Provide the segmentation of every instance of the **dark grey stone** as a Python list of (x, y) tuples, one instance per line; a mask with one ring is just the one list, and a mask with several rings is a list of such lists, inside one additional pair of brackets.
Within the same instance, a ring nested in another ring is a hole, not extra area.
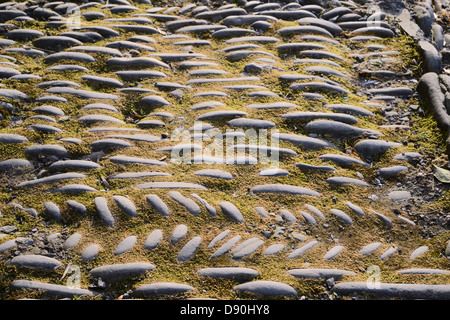
[(99, 216), (104, 222), (108, 227), (114, 227), (115, 223), (115, 220), (110, 210), (109, 210), (106, 198), (102, 197), (95, 197), (94, 202), (97, 212)]
[(137, 297), (149, 297), (161, 295), (170, 295), (181, 294), (189, 291), (194, 290), (194, 287), (184, 284), (169, 282), (156, 282), (154, 283), (142, 285), (136, 289), (131, 292), (131, 295)]
[(15, 280), (10, 285), (11, 289), (16, 290), (30, 290), (43, 291), (47, 295), (58, 297), (65, 297), (72, 298), (75, 296), (92, 296), (96, 294), (90, 290), (79, 288), (75, 288), (61, 285), (44, 283), (35, 281), (25, 280)]
[(118, 195), (114, 195), (113, 198), (121, 210), (122, 210), (128, 215), (132, 217), (136, 217), (137, 215), (137, 209), (133, 202), (129, 199), (123, 196)]
[(357, 273), (350, 271), (338, 269), (316, 268), (308, 268), (306, 269), (291, 269), (286, 271), (291, 275), (297, 278), (302, 278), (323, 279), (327, 279), (332, 278), (339, 281), (342, 277), (353, 276)]
[(260, 296), (268, 297), (269, 296), (284, 296), (289, 297), (298, 295), (297, 291), (292, 287), (286, 284), (280, 282), (260, 280), (258, 281), (254, 281), (248, 282), (235, 286), (234, 286), (232, 290), (238, 293), (251, 293)]
[(239, 223), (240, 223), (244, 222), (244, 218), (242, 214), (238, 208), (233, 204), (231, 202), (225, 201), (223, 201), (219, 203), (219, 205), (223, 213), (228, 216), (235, 221)]
[(90, 274), (95, 278), (100, 278), (107, 283), (111, 283), (120, 281), (124, 279), (144, 275), (148, 272), (153, 271), (156, 267), (152, 264), (144, 262), (136, 262), (132, 263), (125, 263), (117, 264), (105, 265), (91, 269)]
[(114, 255), (120, 255), (125, 253), (132, 249), (137, 240), (136, 236), (128, 236), (128, 237), (124, 239), (118, 244), (114, 250)]
[(180, 262), (185, 262), (189, 260), (195, 253), (198, 249), (201, 244), (202, 240), (203, 239), (199, 236), (195, 236), (197, 237), (194, 237), (186, 243), (177, 256), (177, 261)]
[(204, 268), (197, 271), (197, 275), (198, 274), (204, 277), (210, 277), (216, 279), (218, 278), (223, 279), (239, 281), (249, 281), (259, 276), (259, 273), (255, 270), (250, 268), (236, 267), (213, 267), (211, 268)]

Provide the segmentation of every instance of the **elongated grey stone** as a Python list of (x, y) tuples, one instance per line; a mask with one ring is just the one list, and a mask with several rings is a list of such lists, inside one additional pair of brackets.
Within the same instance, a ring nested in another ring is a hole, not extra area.
[(360, 141), (354, 145), (356, 152), (362, 156), (370, 159), (375, 156), (377, 156), (387, 151), (392, 148), (401, 146), (401, 144), (389, 141), (379, 140), (373, 140), (369, 139)]
[(51, 202), (45, 202), (44, 205), (45, 211), (54, 219), (58, 221), (61, 219), (61, 212), (58, 206), (55, 204)]
[(28, 138), (27, 138), (24, 136), (18, 134), (14, 134), (0, 133), (0, 143), (5, 144), (16, 144), (28, 142)]
[(126, 238), (119, 243), (114, 250), (114, 255), (120, 255), (127, 252), (133, 247), (137, 240), (136, 236), (130, 236)]
[(359, 186), (368, 187), (370, 186), (370, 184), (366, 182), (359, 179), (344, 177), (332, 177), (325, 180), (327, 183), (335, 185), (349, 185), (347, 184)]
[(152, 171), (148, 172), (127, 172), (115, 174), (107, 178), (110, 179), (136, 179), (148, 177), (165, 176), (171, 176), (171, 174), (163, 172), (157, 172)]
[(326, 119), (343, 122), (349, 124), (353, 124), (358, 123), (358, 120), (354, 117), (350, 115), (346, 114), (338, 113), (314, 112), (307, 112), (303, 111), (301, 112), (294, 112), (281, 115), (281, 118), (289, 120), (299, 120), (322, 119)]
[(139, 101), (139, 105), (142, 107), (146, 107), (165, 106), (170, 105), (170, 104), (167, 100), (160, 96), (152, 95), (150, 95), (143, 98)]
[(360, 254), (365, 255), (367, 255), (375, 251), (381, 246), (381, 242), (373, 242), (375, 243), (371, 243), (365, 246), (360, 250)]
[(181, 294), (195, 289), (195, 288), (186, 284), (175, 283), (171, 282), (154, 282), (156, 283), (146, 284), (141, 286), (131, 292), (131, 295), (137, 297), (149, 297), (161, 295), (170, 295)]
[(86, 170), (97, 169), (101, 167), (100, 165), (95, 162), (86, 160), (60, 160), (53, 163), (49, 166), (49, 170), (53, 170), (55, 171), (69, 169), (77, 169)]
[(380, 285), (376, 287), (367, 286), (367, 282), (342, 282), (335, 285), (332, 290), (337, 293), (343, 295), (347, 295), (355, 293), (362, 293), (374, 295), (378, 297), (413, 299), (422, 299), (445, 300), (450, 299), (450, 285), (428, 284), (415, 284), (393, 283), (380, 283)]
[(61, 186), (54, 189), (51, 189), (50, 192), (55, 193), (59, 193), (76, 194), (80, 194), (86, 192), (93, 192), (98, 190), (94, 188), (87, 185), (81, 184), (66, 184), (68, 185)]
[(87, 213), (87, 209), (86, 206), (74, 200), (67, 200), (66, 203), (68, 207), (76, 211), (81, 214), (85, 214)]
[(106, 198), (102, 197), (97, 197), (94, 199), (94, 203), (98, 214), (101, 219), (102, 220), (103, 220), (106, 225), (110, 227), (114, 227), (115, 223), (115, 220), (110, 210), (109, 210)]
[(160, 242), (163, 236), (163, 234), (162, 230), (158, 229), (156, 229), (150, 233), (147, 237), (144, 244), (144, 248), (148, 250), (151, 250), (157, 247), (157, 246)]
[(297, 278), (302, 278), (323, 279), (327, 279), (332, 278), (339, 281), (342, 277), (353, 276), (357, 274), (351, 271), (338, 269), (318, 268), (308, 268), (306, 269), (291, 269), (286, 271), (291, 275)]
[(201, 185), (192, 183), (180, 182), (148, 182), (150, 183), (145, 183), (139, 184), (135, 186), (137, 189), (173, 189), (177, 188), (186, 189), (194, 189), (207, 190), (207, 188)]
[(214, 237), (208, 245), (207, 248), (210, 249), (214, 247), (216, 243), (222, 240), (226, 237), (228, 236), (231, 231), (232, 230), (226, 229), (228, 230), (223, 231), (220, 233), (215, 237)]
[(282, 36), (283, 37), (291, 37), (296, 35), (305, 34), (318, 34), (326, 36), (327, 36), (331, 38), (334, 36), (326, 29), (318, 26), (310, 25), (306, 26), (302, 25), (299, 26), (285, 27), (278, 30), (278, 34)]
[(47, 93), (58, 94), (68, 94), (76, 96), (83, 99), (97, 99), (114, 100), (118, 100), (119, 98), (120, 97), (114, 94), (111, 94), (100, 92), (86, 90), (71, 88), (73, 87), (52, 87), (44, 91)]
[(337, 164), (342, 166), (355, 165), (369, 166), (370, 165), (358, 159), (348, 156), (336, 154), (326, 154), (319, 156), (320, 157), (318, 158), (324, 161), (331, 161)]
[(146, 196), (147, 201), (152, 207), (154, 209), (159, 213), (163, 215), (164, 216), (169, 216), (170, 212), (169, 208), (168, 207), (157, 195), (153, 194), (150, 194)]
[(189, 260), (196, 252), (200, 246), (203, 239), (199, 236), (195, 236), (197, 237), (194, 237), (186, 243), (177, 256), (177, 261), (180, 262), (185, 262)]
[(391, 256), (391, 255), (397, 251), (397, 247), (393, 246), (391, 247), (383, 253), (380, 257), (381, 260), (384, 260)]
[(296, 167), (302, 170), (310, 170), (329, 171), (334, 171), (337, 169), (331, 166), (321, 166), (313, 165), (302, 163), (296, 163)]
[(63, 146), (57, 145), (49, 144), (47, 145), (35, 145), (28, 147), (24, 150), (25, 154), (31, 157), (37, 157), (42, 155), (49, 156), (51, 155), (56, 157), (60, 159), (67, 157), (69, 154), (67, 150)]
[(35, 39), (32, 44), (36, 47), (43, 49), (50, 49), (54, 51), (61, 51), (69, 47), (76, 45), (82, 45), (82, 42), (77, 40), (76, 39), (64, 36), (46, 36)]
[(313, 190), (303, 187), (296, 186), (284, 184), (266, 184), (264, 185), (259, 185), (252, 188), (251, 187), (251, 192), (256, 193), (278, 193), (296, 195), (305, 195), (317, 197), (321, 194)]
[(333, 259), (342, 251), (344, 247), (340, 245), (337, 245), (329, 250), (324, 256), (325, 261), (326, 260), (329, 260)]
[(273, 244), (266, 248), (263, 253), (265, 255), (273, 255), (278, 253), (282, 250), (284, 249), (285, 245), (281, 243), (276, 243), (278, 244)]
[(63, 246), (65, 250), (71, 249), (72, 248), (76, 246), (80, 240), (81, 240), (82, 236), (80, 233), (77, 232), (73, 234), (64, 242)]
[(239, 117), (243, 117), (247, 115), (247, 113), (242, 111), (228, 110), (222, 110), (218, 111), (214, 111), (202, 114), (195, 119), (200, 121), (202, 120), (219, 119), (223, 119)]
[(300, 211), (300, 213), (307, 222), (313, 225), (316, 225), (316, 221), (314, 217), (308, 213), (304, 211)]
[(347, 201), (346, 204), (352, 211), (354, 213), (360, 216), (364, 216), (365, 214), (363, 210), (358, 206), (354, 204), (349, 201)]
[(374, 115), (371, 111), (361, 107), (345, 104), (328, 104), (326, 107), (334, 111), (346, 113), (351, 114), (358, 116), (373, 117)]
[(97, 244), (94, 244), (90, 245), (84, 249), (81, 255), (82, 260), (86, 262), (94, 260), (97, 256), (98, 251), (100, 250), (100, 246)]
[(392, 166), (388, 167), (380, 168), (377, 172), (380, 176), (385, 177), (390, 177), (401, 173), (409, 170), (408, 167), (404, 166)]
[(75, 296), (92, 296), (96, 294), (91, 291), (86, 289), (70, 287), (61, 285), (44, 283), (36, 281), (24, 280), (14, 280), (10, 286), (13, 290), (30, 290), (43, 291), (47, 295), (59, 297), (64, 297), (71, 298)]
[(449, 270), (436, 269), (426, 268), (412, 268), (410, 269), (406, 269), (398, 270), (397, 272), (401, 274), (423, 274), (427, 275), (436, 274), (449, 274), (450, 272)]
[(306, 83), (297, 83), (290, 85), (290, 89), (295, 91), (298, 90), (310, 90), (308, 89), (317, 90), (328, 91), (333, 92), (339, 94), (347, 95), (349, 94), (348, 90), (345, 89), (339, 86), (338, 86), (323, 82), (308, 82)]
[(9, 264), (20, 267), (43, 270), (51, 271), (62, 266), (61, 262), (53, 258), (47, 257), (42, 255), (28, 254), (20, 255), (12, 258)]
[(246, 106), (246, 108), (255, 109), (268, 109), (266, 110), (273, 109), (294, 108), (299, 107), (296, 104), (288, 102), (272, 102), (274, 103), (256, 104), (251, 104)]
[(180, 192), (176, 191), (169, 191), (168, 195), (170, 197), (181, 205), (185, 207), (189, 212), (195, 216), (199, 215), (201, 211), (200, 207), (191, 199), (188, 198), (182, 195)]
[(216, 279), (218, 278), (223, 279), (239, 281), (248, 281), (258, 277), (259, 273), (255, 270), (250, 268), (238, 267), (214, 267), (210, 268), (206, 268), (200, 269), (196, 273), (204, 277), (210, 277)]
[(297, 221), (297, 219), (290, 211), (285, 209), (281, 209), (280, 212), (282, 218), (286, 221), (290, 223), (293, 223)]
[(233, 177), (231, 173), (222, 170), (216, 169), (204, 169), (196, 171), (193, 174), (195, 175), (216, 178), (220, 179), (229, 180), (233, 179)]
[(266, 297), (267, 296), (285, 296), (289, 297), (298, 295), (297, 291), (292, 287), (284, 283), (272, 281), (260, 280), (258, 281), (253, 281), (244, 283), (233, 287), (233, 291), (240, 293), (251, 293), (257, 295)]
[(98, 122), (105, 122), (120, 123), (124, 123), (123, 121), (119, 119), (112, 116), (107, 115), (103, 115), (91, 114), (90, 115), (86, 115), (79, 118), (78, 117), (78, 121), (79, 121), (86, 124), (92, 124)]
[(128, 215), (132, 217), (136, 217), (137, 215), (137, 209), (133, 202), (129, 199), (123, 196), (118, 195), (114, 195), (113, 198), (119, 207), (121, 209)]
[(428, 251), (429, 249), (429, 247), (427, 246), (420, 246), (420, 247), (416, 249), (411, 253), (409, 257), (410, 259), (414, 259), (422, 255)]
[(33, 167), (33, 164), (29, 161), (25, 159), (7, 159), (9, 160), (0, 161), (0, 171), (2, 172), (10, 170), (18, 170)]
[(52, 63), (63, 60), (64, 61), (69, 61), (90, 62), (96, 62), (95, 58), (90, 55), (86, 53), (78, 52), (60, 52), (58, 53), (50, 54), (43, 59), (45, 62)]
[(392, 226), (392, 222), (389, 218), (384, 215), (377, 212), (373, 210), (371, 212), (377, 216), (379, 220), (380, 220), (385, 224), (387, 228), (391, 228)]
[(261, 129), (267, 129), (272, 128), (276, 126), (272, 121), (256, 119), (242, 118), (237, 118), (239, 119), (234, 119), (227, 122), (227, 125), (231, 127), (247, 127)]
[(253, 237), (251, 238), (246, 240), (237, 246), (231, 253), (232, 257), (235, 259), (240, 259), (253, 253), (265, 242), (263, 240), (257, 237)]
[(33, 186), (43, 184), (47, 184), (63, 180), (72, 179), (79, 179), (86, 178), (86, 175), (79, 173), (68, 172), (68, 173), (57, 174), (50, 176), (27, 181), (23, 182), (19, 184), (18, 185), (19, 188)]
[(148, 272), (153, 271), (156, 267), (152, 264), (144, 262), (135, 262), (133, 263), (125, 263), (117, 264), (105, 265), (91, 269), (90, 274), (95, 278), (100, 278), (107, 283), (111, 283), (116, 282), (129, 278), (138, 276), (143, 275)]
[(210, 257), (210, 259), (216, 258), (221, 256), (227, 253), (236, 243), (240, 241), (241, 237), (242, 236), (238, 235), (229, 240), (215, 251)]
[(194, 193), (192, 193), (191, 196), (201, 202), (205, 207), (211, 216), (216, 216), (216, 209), (209, 204), (206, 200), (202, 198), (198, 195)]
[(261, 176), (275, 177), (278, 176), (285, 176), (289, 175), (289, 172), (287, 170), (276, 168), (271, 168), (267, 169), (264, 169), (259, 172), (258, 175)]
[(188, 231), (188, 227), (186, 225), (182, 224), (179, 224), (174, 230), (170, 238), (171, 243), (174, 244), (178, 242), (186, 236)]
[(123, 83), (116, 79), (107, 77), (103, 77), (92, 75), (85, 75), (81, 76), (82, 81), (83, 80), (94, 84), (108, 86), (108, 87), (121, 88), (124, 86)]
[(239, 223), (240, 223), (244, 222), (244, 218), (241, 212), (240, 211), (235, 205), (228, 201), (223, 201), (219, 203), (219, 205), (223, 213), (228, 216), (235, 221)]
[(167, 164), (166, 162), (150, 159), (140, 158), (136, 157), (122, 156), (118, 155), (120, 156), (114, 156), (109, 158), (110, 161), (114, 163), (123, 164), (142, 164), (149, 165), (166, 166)]
[(113, 57), (115, 58), (111, 58), (106, 61), (106, 65), (114, 67), (138, 67), (136, 66), (145, 67), (160, 67), (164, 68), (169, 69), (169, 66), (165, 63), (161, 61), (151, 57), (124, 58), (120, 57)]
[(344, 212), (342, 210), (336, 209), (330, 209), (330, 212), (339, 218), (344, 222), (349, 225), (352, 225), (353, 223), (352, 219)]

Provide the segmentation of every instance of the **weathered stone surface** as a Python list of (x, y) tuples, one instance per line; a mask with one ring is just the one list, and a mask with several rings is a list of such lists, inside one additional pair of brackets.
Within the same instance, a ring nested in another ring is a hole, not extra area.
[(123, 196), (115, 195), (114, 194), (113, 198), (121, 210), (122, 210), (128, 215), (132, 217), (136, 217), (137, 215), (137, 209), (133, 202), (129, 199)]
[(223, 201), (219, 203), (219, 205), (223, 213), (229, 217), (233, 220), (239, 223), (240, 223), (244, 222), (244, 218), (242, 214), (238, 208), (233, 204), (227, 201)]
[(114, 250), (114, 255), (120, 255), (125, 253), (129, 251), (133, 247), (137, 240), (137, 237), (135, 236), (129, 236), (121, 241), (116, 247)]
[(279, 193), (283, 194), (283, 193), (295, 195), (305, 195), (317, 197), (320, 196), (320, 193), (310, 189), (302, 187), (290, 185), (282, 184), (268, 184), (264, 185), (259, 185), (252, 188), (251, 187), (251, 192), (256, 193)]
[(98, 214), (101, 219), (106, 225), (110, 227), (114, 227), (115, 223), (115, 220), (110, 210), (109, 209), (106, 198), (102, 197), (97, 197), (94, 199), (94, 203)]
[(12, 258), (9, 264), (20, 267), (50, 271), (52, 271), (62, 266), (61, 262), (53, 258), (47, 257), (42, 255), (27, 254), (21, 255)]
[(144, 248), (148, 250), (151, 250), (157, 247), (157, 246), (160, 242), (163, 236), (163, 234), (162, 230), (158, 229), (156, 229), (150, 233), (147, 237), (144, 244)]
[(234, 287), (233, 286), (233, 290), (239, 293), (251, 293), (260, 296), (268, 297), (273, 296), (284, 296), (288, 297), (293, 296), (297, 296), (298, 294), (296, 290), (292, 287), (286, 284), (278, 282), (272, 281), (258, 280), (260, 281), (254, 281), (241, 284)]
[(199, 236), (195, 236), (197, 237), (194, 237), (186, 243), (177, 256), (177, 261), (180, 262), (185, 262), (189, 260), (195, 253), (198, 249), (201, 244), (202, 240), (203, 239)]
[(95, 278), (100, 278), (104, 281), (110, 283), (116, 282), (125, 279), (142, 275), (146, 274), (145, 273), (153, 271), (156, 267), (152, 264), (144, 262), (136, 262), (134, 263), (125, 263), (119, 264), (105, 265), (91, 269), (90, 274)]
[(188, 231), (188, 227), (186, 225), (182, 224), (179, 224), (174, 230), (170, 238), (170, 242), (173, 244), (177, 243), (178, 242), (186, 236)]

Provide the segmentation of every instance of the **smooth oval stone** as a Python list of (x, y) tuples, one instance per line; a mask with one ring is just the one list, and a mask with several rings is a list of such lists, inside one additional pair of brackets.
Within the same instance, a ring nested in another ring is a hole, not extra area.
[(358, 206), (348, 201), (347, 200), (346, 204), (352, 211), (354, 213), (360, 216), (364, 216), (365, 214), (363, 210)]
[(333, 287), (333, 291), (341, 295), (346, 295), (363, 293), (365, 294), (374, 295), (377, 297), (400, 298), (405, 299), (432, 299), (439, 300), (448, 299), (450, 294), (450, 285), (428, 284), (415, 284), (393, 283), (380, 283), (380, 286), (375, 287), (367, 286), (367, 282), (342, 282), (337, 284)]
[(344, 222), (349, 225), (352, 225), (353, 223), (352, 219), (344, 212), (342, 210), (334, 209), (330, 209), (330, 212), (339, 218)]
[(275, 103), (256, 104), (251, 104), (246, 106), (246, 108), (255, 109), (276, 109), (291, 108), (295, 108), (299, 106), (295, 104), (288, 102), (273, 102)]
[(368, 187), (370, 186), (370, 184), (362, 180), (353, 178), (343, 177), (332, 177), (325, 180), (328, 183), (334, 185), (349, 185), (347, 184), (359, 186)]
[(400, 147), (401, 144), (389, 141), (377, 140), (373, 140), (369, 139), (360, 141), (353, 146), (356, 152), (362, 156), (367, 158), (371, 158), (379, 155), (386, 152), (390, 149), (396, 147)]
[(115, 57), (107, 60), (106, 63), (107, 66), (116, 67), (160, 67), (164, 68), (169, 69), (169, 66), (165, 63), (161, 61), (151, 57), (124, 58), (120, 57)]
[[(166, 166), (167, 164), (166, 162), (150, 159), (140, 158), (136, 157), (122, 156), (118, 155), (120, 156), (114, 156), (109, 158), (110, 161), (114, 163), (123, 164), (142, 164), (149, 165)], [(140, 187), (144, 187), (148, 185), (144, 184)]]
[(45, 202), (44, 205), (45, 211), (54, 219), (58, 221), (61, 219), (61, 212), (59, 207), (55, 204), (51, 202)]
[(81, 240), (82, 236), (81, 234), (76, 232), (76, 233), (73, 234), (64, 242), (63, 247), (67, 250), (72, 248), (76, 246), (80, 240)]
[(227, 180), (231, 180), (233, 179), (233, 175), (230, 173), (222, 170), (216, 169), (202, 169), (204, 170), (199, 170), (194, 172), (193, 174), (195, 175), (209, 177)]
[(287, 170), (276, 168), (272, 168), (270, 169), (266, 169), (262, 170), (257, 174), (260, 176), (267, 176), (271, 177), (280, 176), (285, 176), (289, 175), (289, 172)]
[(38, 30), (32, 29), (16, 29), (10, 31), (3, 35), (7, 38), (10, 39), (17, 41), (22, 41), (31, 40), (38, 37), (44, 36), (44, 33)]
[(327, 141), (321, 139), (305, 136), (293, 134), (285, 133), (276, 133), (272, 134), (272, 138), (284, 141), (288, 141), (293, 144), (302, 147), (307, 150), (316, 150), (324, 148), (334, 148), (334, 145)]
[(343, 277), (357, 275), (354, 272), (345, 270), (338, 269), (316, 268), (307, 269), (291, 269), (286, 271), (291, 275), (297, 278), (302, 278), (323, 279), (327, 279), (332, 278), (339, 281)]
[(339, 165), (343, 166), (356, 165), (369, 166), (368, 164), (358, 159), (348, 156), (336, 154), (326, 154), (319, 156), (320, 157), (318, 158), (324, 161), (331, 161)]
[(57, 53), (51, 54), (47, 56), (43, 59), (46, 63), (47, 62), (51, 63), (63, 60), (64, 61), (70, 61), (91, 62), (96, 62), (95, 58), (88, 54), (80, 52), (59, 52)]
[(170, 238), (171, 243), (174, 244), (178, 242), (186, 236), (188, 231), (188, 227), (186, 225), (182, 224), (180, 225), (178, 225), (174, 230)]
[(405, 201), (411, 198), (411, 193), (408, 191), (402, 191), (398, 190), (400, 191), (393, 191), (388, 194), (388, 198), (392, 200), (393, 201)]
[(339, 94), (348, 95), (349, 93), (347, 90), (339, 86), (323, 82), (308, 82), (306, 83), (299, 83), (293, 84), (289, 86), (290, 89), (295, 91), (300, 90), (317, 90), (333, 92)]
[(84, 44), (80, 41), (73, 38), (68, 37), (64, 36), (46, 36), (38, 38), (32, 42), (34, 46), (42, 49), (46, 49), (54, 51), (61, 51), (75, 45), (80, 45)]
[(180, 294), (184, 293), (188, 291), (194, 290), (195, 289), (191, 286), (184, 284), (169, 282), (154, 282), (156, 283), (147, 284), (143, 285), (132, 291), (131, 295), (138, 297), (148, 297), (160, 295), (171, 295)]
[(123, 87), (123, 83), (116, 79), (111, 78), (107, 77), (103, 77), (92, 75), (85, 75), (81, 76), (81, 79), (94, 84), (107, 86), (110, 87), (121, 88)]
[(296, 21), (301, 25), (307, 25), (316, 26), (325, 29), (329, 32), (334, 36), (339, 35), (343, 31), (341, 27), (338, 25), (332, 22), (323, 19), (315, 18), (302, 18)]
[(50, 192), (54, 193), (58, 193), (79, 194), (86, 192), (93, 192), (98, 190), (94, 188), (83, 184), (67, 184), (69, 185), (62, 186), (51, 190)]
[(381, 260), (385, 260), (386, 259), (398, 250), (397, 249), (396, 247), (392, 247), (390, 248), (383, 253), (380, 258)]
[(75, 296), (92, 296), (96, 293), (86, 289), (70, 287), (61, 285), (44, 283), (35, 281), (25, 280), (15, 280), (10, 285), (11, 289), (16, 290), (34, 290), (43, 292), (47, 295), (56, 297), (61, 298), (72, 298)]
[(137, 215), (137, 211), (136, 207), (132, 201), (125, 197), (124, 196), (114, 195), (113, 198), (121, 210), (122, 210), (128, 215), (132, 217), (136, 217)]
[(383, 38), (389, 38), (394, 36), (394, 35), (393, 31), (387, 28), (379, 27), (362, 27), (364, 28), (359, 28), (350, 32), (351, 35), (372, 35)]
[(95, 268), (90, 271), (91, 276), (95, 278), (100, 278), (107, 283), (111, 283), (120, 281), (125, 279), (142, 275), (150, 271), (152, 271), (156, 268), (153, 264), (142, 262), (136, 262), (134, 263), (126, 263), (106, 265), (101, 266)]
[(313, 196), (317, 197), (320, 196), (320, 193), (310, 189), (302, 187), (284, 184), (268, 184), (264, 185), (259, 185), (252, 188), (251, 187), (251, 192), (256, 193), (277, 193), (297, 195), (304, 195)]
[(231, 231), (232, 230), (226, 229), (228, 230), (223, 231), (220, 233), (208, 244), (207, 248), (210, 249), (214, 247), (216, 243), (222, 240), (226, 237), (228, 236)]
[(97, 212), (106, 225), (110, 227), (114, 227), (115, 223), (115, 220), (110, 210), (109, 210), (106, 198), (102, 197), (95, 197), (94, 202)]
[(276, 244), (273, 244), (266, 248), (264, 252), (262, 253), (265, 255), (273, 255), (278, 253), (282, 250), (284, 249), (285, 245), (280, 243)]
[(243, 117), (247, 115), (247, 113), (242, 111), (228, 110), (222, 110), (218, 111), (214, 111), (202, 114), (195, 119), (201, 121), (201, 120), (222, 119), (232, 118), (239, 117)]
[(95, 259), (100, 248), (100, 246), (96, 244), (91, 244), (93, 245), (90, 245), (84, 249), (81, 255), (82, 260), (86, 262), (91, 261)]
[(264, 241), (257, 237), (253, 237), (253, 238), (248, 239), (243, 242), (236, 247), (231, 253), (232, 257), (235, 259), (240, 259), (253, 253), (264, 243)]
[(75, 169), (86, 170), (97, 169), (101, 167), (100, 165), (95, 162), (86, 160), (60, 160), (53, 163), (49, 166), (49, 170), (53, 170), (55, 171), (68, 169), (71, 170)]
[(314, 49), (325, 50), (327, 49), (327, 47), (321, 44), (304, 42), (298, 43), (294, 42), (296, 43), (287, 43), (279, 45), (275, 48), (281, 53), (296, 53), (300, 52), (304, 50), (310, 50)]
[(382, 221), (386, 226), (387, 228), (391, 228), (392, 226), (392, 222), (389, 218), (384, 215), (377, 212), (373, 210), (371, 212), (376, 215), (378, 219)]
[(313, 225), (316, 225), (316, 221), (313, 216), (306, 212), (302, 211), (300, 211), (300, 213), (307, 222)]
[(344, 247), (340, 245), (339, 245), (332, 248), (324, 255), (324, 259), (329, 260), (333, 259), (342, 251)]
[(127, 70), (125, 71), (121, 71), (115, 72), (115, 74), (125, 81), (133, 81), (143, 79), (160, 78), (164, 78), (168, 76), (162, 72), (158, 71), (148, 70), (137, 70), (139, 71), (131, 70)]
[(147, 201), (152, 207), (156, 211), (164, 216), (169, 216), (170, 212), (169, 208), (168, 207), (158, 196), (153, 194), (150, 194), (146, 196)]
[(165, 99), (162, 97), (154, 95), (150, 95), (143, 98), (139, 101), (139, 105), (142, 107), (152, 107), (165, 106), (170, 105), (170, 102), (169, 102)]
[(307, 25), (309, 26), (299, 26), (285, 27), (278, 30), (278, 34), (283, 37), (291, 37), (296, 35), (305, 34), (318, 34), (326, 36), (327, 36), (331, 38), (334, 36), (326, 29), (318, 26), (311, 25)]
[(21, 75), (21, 72), (18, 70), (14, 68), (8, 67), (1, 67), (0, 65), (0, 79), (5, 79), (10, 78), (14, 76)]
[(334, 171), (337, 169), (331, 166), (319, 166), (302, 163), (296, 163), (296, 167), (302, 170), (309, 170), (328, 171)]
[(408, 167), (404, 166), (390, 166), (392, 167), (388, 167), (380, 168), (377, 172), (380, 176), (385, 177), (389, 177), (405, 172), (409, 170)]
[(182, 195), (180, 192), (176, 191), (169, 191), (168, 195), (170, 197), (181, 205), (185, 207), (189, 212), (195, 216), (199, 215), (201, 211), (200, 207), (191, 199), (188, 198)]
[(416, 249), (410, 254), (409, 259), (414, 259), (422, 255), (428, 251), (429, 249), (429, 247), (427, 246), (422, 246)]
[(289, 120), (301, 120), (318, 119), (323, 118), (343, 122), (349, 124), (354, 124), (359, 122), (355, 117), (347, 114), (337, 113), (315, 112), (291, 112), (293, 113), (288, 113), (281, 115), (281, 118)]
[(219, 205), (223, 213), (228, 216), (235, 221), (239, 223), (242, 223), (244, 220), (244, 218), (242, 214), (238, 208), (233, 204), (231, 202), (225, 201), (223, 201), (219, 203)]
[(91, 143), (90, 147), (93, 151), (97, 151), (110, 149), (127, 148), (132, 147), (132, 145), (128, 142), (123, 140), (117, 139), (100, 139), (102, 140), (98, 140)]
[(37, 269), (51, 271), (62, 266), (61, 262), (53, 258), (47, 257), (42, 255), (27, 254), (21, 255), (12, 258), (9, 264), (20, 267), (28, 268), (33, 269)]
[(219, 39), (237, 37), (246, 36), (250, 34), (257, 35), (257, 32), (253, 30), (249, 29), (241, 28), (226, 28), (228, 29), (223, 29), (216, 31), (211, 34), (211, 37)]
[(255, 270), (250, 268), (238, 267), (214, 267), (210, 268), (206, 268), (200, 269), (196, 273), (204, 277), (208, 277), (216, 279), (223, 279), (239, 281), (251, 280), (258, 277), (259, 273)]
[(48, 68), (44, 70), (51, 71), (76, 71), (74, 72), (81, 71), (89, 71), (89, 69), (85, 67), (77, 65), (71, 64), (59, 64), (61, 65), (56, 65)]
[(177, 256), (177, 261), (180, 262), (185, 262), (189, 260), (195, 253), (198, 249), (201, 244), (202, 240), (201, 236), (196, 236), (186, 243)]
[(227, 122), (227, 125), (231, 127), (237, 127), (239, 128), (244, 127), (248, 127), (262, 129), (267, 129), (272, 128), (276, 126), (273, 122), (266, 120), (255, 119), (241, 118), (237, 118), (239, 119), (234, 119)]
[(82, 204), (74, 200), (67, 200), (66, 203), (69, 208), (76, 211), (81, 214), (86, 214), (87, 212), (87, 207)]
[(360, 254), (365, 255), (367, 255), (373, 252), (378, 249), (381, 245), (381, 242), (374, 242), (376, 243), (372, 243), (365, 246), (360, 250)]
[(46, 184), (64, 180), (71, 179), (86, 178), (86, 175), (78, 173), (69, 172), (69, 173), (58, 174), (46, 177), (27, 181), (20, 183), (17, 185), (19, 188), (33, 186), (41, 184)]
[(127, 252), (133, 247), (137, 240), (136, 236), (130, 236), (126, 238), (119, 243), (114, 250), (114, 255), (119, 255)]
[(398, 273), (401, 274), (423, 274), (427, 275), (436, 274), (446, 274), (450, 273), (450, 271), (446, 270), (437, 269), (425, 268), (410, 268), (412, 269), (407, 269), (399, 270)]
[(30, 161), (23, 159), (7, 159), (9, 160), (0, 161), (0, 171), (5, 172), (3, 171), (26, 169), (24, 168), (32, 167), (33, 165)]
[(162, 230), (158, 229), (156, 229), (150, 233), (147, 237), (144, 244), (144, 248), (148, 250), (151, 250), (155, 248), (160, 242), (163, 236)]
[(356, 116), (373, 117), (374, 115), (372, 112), (364, 108), (356, 106), (345, 104), (328, 104), (326, 107), (334, 111), (345, 113), (352, 114)]
[(238, 235), (229, 240), (215, 251), (210, 257), (210, 259), (216, 258), (221, 256), (227, 253), (236, 243), (240, 241), (241, 237), (242, 236)]
[(233, 287), (232, 290), (241, 293), (250, 293), (261, 296), (297, 296), (298, 294), (296, 290), (292, 287), (286, 284), (280, 282), (260, 280), (258, 281), (253, 281), (241, 284)]
[(280, 212), (282, 218), (286, 221), (290, 223), (293, 223), (297, 221), (297, 219), (290, 211), (285, 209), (281, 209)]
[(357, 127), (337, 121), (327, 120), (317, 120), (310, 122), (304, 126), (304, 131), (319, 134), (330, 135), (336, 137), (352, 137), (356, 138), (362, 135), (382, 135), (381, 132), (374, 130), (361, 128)]
[(27, 137), (18, 134), (14, 134), (0, 133), (0, 143), (3, 144), (15, 144), (24, 143), (29, 141)]

